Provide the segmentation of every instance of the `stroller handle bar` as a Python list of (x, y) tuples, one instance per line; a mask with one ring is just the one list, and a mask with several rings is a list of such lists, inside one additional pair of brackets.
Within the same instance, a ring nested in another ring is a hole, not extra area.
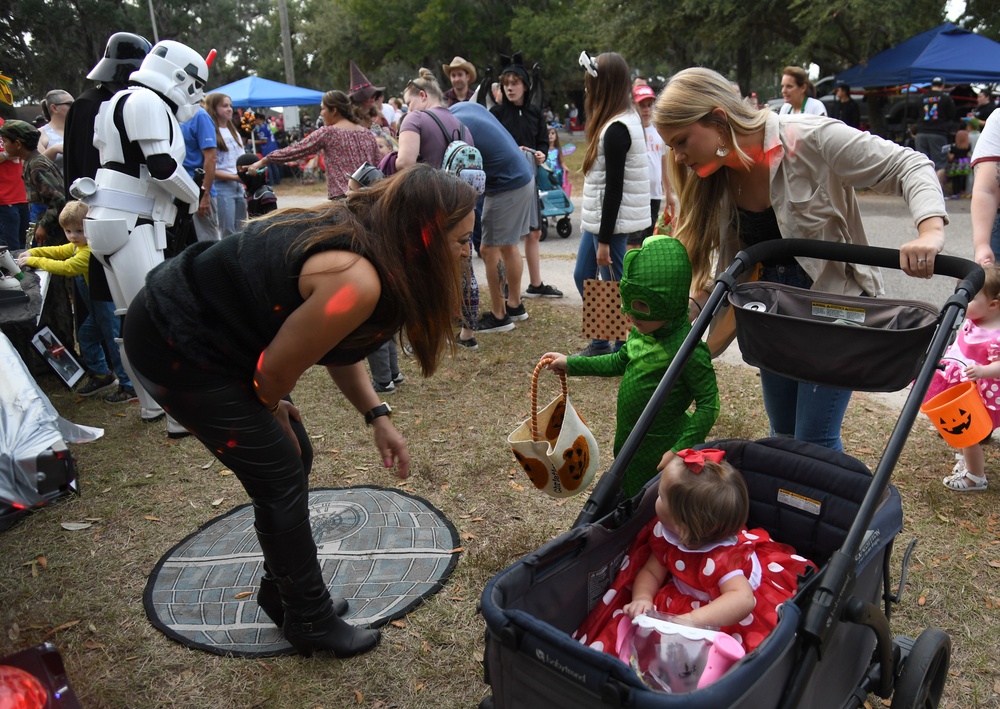
[[(806, 239), (774, 239), (750, 247), (739, 252), (725, 273), (734, 279), (758, 262), (774, 260), (786, 260), (791, 257), (802, 257), (861, 264), (901, 270), (898, 250), (888, 248)], [(953, 277), (961, 280), (955, 291), (964, 290), (970, 299), (980, 290), (984, 282), (985, 274), (977, 264), (966, 259), (939, 254), (934, 260), (934, 274)]]

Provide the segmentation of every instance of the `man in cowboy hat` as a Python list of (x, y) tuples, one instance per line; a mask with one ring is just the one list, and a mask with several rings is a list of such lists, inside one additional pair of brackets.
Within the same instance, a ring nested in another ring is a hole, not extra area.
[(369, 116), (371, 108), (376, 104), (376, 95), (381, 96), (385, 87), (373, 86), (352, 60), (350, 64), (350, 81), (351, 85), (348, 95), (353, 104), (357, 105), (359, 115)]
[(472, 97), (472, 91), (471, 84), (475, 82), (477, 75), (475, 67), (469, 62), (459, 56), (455, 56), (450, 64), (443, 64), (441, 68), (452, 84), (452, 88), (443, 94), (443, 98), (447, 106), (451, 106), (458, 102), (467, 101)]

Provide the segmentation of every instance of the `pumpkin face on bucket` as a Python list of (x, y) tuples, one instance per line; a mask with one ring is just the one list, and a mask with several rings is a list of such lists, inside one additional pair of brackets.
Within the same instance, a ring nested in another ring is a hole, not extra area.
[(949, 421), (941, 416), (939, 427), (944, 431), (953, 435), (960, 435), (969, 429), (972, 422), (972, 414), (960, 408), (956, 416), (951, 416)]

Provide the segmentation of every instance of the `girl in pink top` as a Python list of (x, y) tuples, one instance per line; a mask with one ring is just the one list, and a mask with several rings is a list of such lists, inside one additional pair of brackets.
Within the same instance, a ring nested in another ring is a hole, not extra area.
[[(984, 267), (986, 278), (983, 288), (970, 302), (966, 312), (966, 319), (955, 340), (945, 353), (941, 363), (945, 369), (936, 371), (924, 401), (964, 381), (975, 381), (995, 428), (1000, 424), (1000, 339), (1000, 265), (990, 264)], [(984, 468), (984, 455), (980, 444), (976, 443), (956, 454), (957, 461), (952, 473), (943, 480), (945, 486), (954, 491), (980, 491), (988, 488)]]

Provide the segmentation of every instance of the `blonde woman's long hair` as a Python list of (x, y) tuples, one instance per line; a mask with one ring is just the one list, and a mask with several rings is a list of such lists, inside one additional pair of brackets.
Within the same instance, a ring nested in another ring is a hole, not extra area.
[[(697, 122), (720, 127), (730, 149), (735, 150), (741, 161), (748, 167), (754, 162), (739, 146), (736, 136), (751, 134), (763, 128), (770, 113), (769, 107), (758, 108), (735, 93), (730, 81), (713, 70), (702, 68), (690, 68), (674, 74), (654, 103), (653, 124), (659, 131), (687, 126)], [(724, 215), (721, 205), (727, 195), (728, 178), (723, 168), (703, 179), (676, 161), (673, 150), (667, 150), (667, 158), (670, 181), (679, 197), (678, 224), (674, 234), (687, 249), (693, 271), (692, 290), (710, 289), (713, 253), (719, 248), (719, 236), (722, 222), (733, 220), (735, 209)], [(720, 107), (727, 117), (721, 118), (711, 112)]]

